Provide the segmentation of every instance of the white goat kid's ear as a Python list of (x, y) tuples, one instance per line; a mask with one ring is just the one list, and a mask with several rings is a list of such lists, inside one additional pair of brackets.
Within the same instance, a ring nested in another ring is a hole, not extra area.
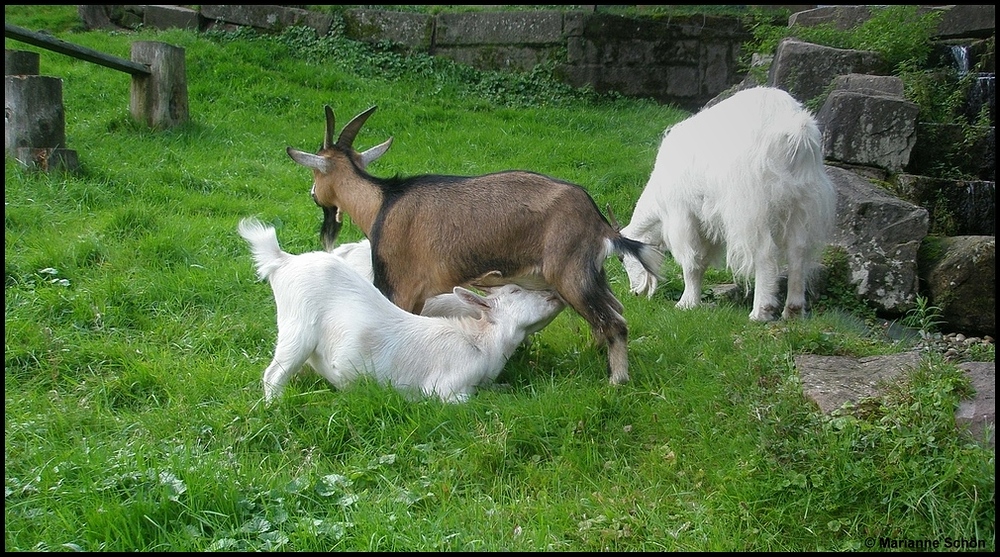
[(325, 174), (331, 171), (329, 160), (321, 156), (297, 150), (291, 147), (287, 147), (286, 151), (293, 160), (299, 164), (304, 166), (321, 172)]
[(360, 154), (361, 160), (361, 165), (362, 169), (366, 168), (370, 163), (375, 161), (387, 151), (391, 145), (393, 139), (391, 136), (388, 140), (365, 151)]
[(472, 291), (460, 286), (453, 287), (453, 293), (457, 296), (459, 300), (469, 305), (484, 311), (490, 309), (490, 305), (489, 300)]

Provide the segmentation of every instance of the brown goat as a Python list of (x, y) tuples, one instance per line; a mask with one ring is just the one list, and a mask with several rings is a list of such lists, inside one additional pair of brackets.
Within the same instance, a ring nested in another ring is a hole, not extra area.
[(326, 105), (326, 131), (322, 147), (316, 155), (287, 147), (287, 152), (294, 161), (313, 170), (312, 198), (324, 210), (323, 243), (330, 250), (340, 227), (340, 211), (346, 212), (371, 241), (374, 285), (399, 307), (412, 313), (420, 313), (425, 300), (459, 285), (495, 286), (506, 282), (553, 290), (590, 324), (595, 340), (607, 348), (611, 384), (628, 382), (627, 328), (622, 305), (610, 289), (603, 263), (612, 254), (636, 256), (650, 273), (658, 276), (664, 255), (655, 248), (623, 236), (606, 219), (583, 187), (529, 171), (507, 171), (478, 176), (423, 175), (406, 178), (377, 178), (366, 173), (366, 166), (387, 151), (393, 139), (360, 153), (353, 149), (353, 141), (362, 125), (377, 107), (372, 107), (350, 120), (334, 143), (335, 120), (332, 109)]

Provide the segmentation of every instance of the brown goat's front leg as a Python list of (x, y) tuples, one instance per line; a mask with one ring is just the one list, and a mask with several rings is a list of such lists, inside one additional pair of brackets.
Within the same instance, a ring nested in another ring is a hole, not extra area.
[(419, 315), (423, 308), (425, 300), (414, 292), (410, 291), (402, 291), (398, 289), (379, 289), (396, 305), (402, 309), (412, 314)]

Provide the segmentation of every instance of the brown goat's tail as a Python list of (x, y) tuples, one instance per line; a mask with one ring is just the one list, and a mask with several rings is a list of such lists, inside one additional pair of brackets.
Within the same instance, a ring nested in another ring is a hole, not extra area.
[(651, 245), (624, 236), (618, 235), (612, 242), (613, 250), (620, 255), (632, 255), (641, 263), (645, 270), (654, 276), (658, 280), (662, 280), (661, 269), (665, 259), (665, 254)]

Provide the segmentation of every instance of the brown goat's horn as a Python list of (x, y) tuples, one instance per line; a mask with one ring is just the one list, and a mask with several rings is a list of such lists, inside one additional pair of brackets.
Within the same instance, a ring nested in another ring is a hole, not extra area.
[[(337, 141), (337, 145), (344, 148), (352, 148), (353, 142), (361, 127), (367, 119), (378, 107), (373, 105), (372, 107), (354, 117), (343, 129)], [(328, 133), (330, 131), (328, 126)]]
[(622, 229), (615, 217), (609, 202), (606, 206), (606, 209), (609, 216), (610, 222), (616, 232), (618, 232)]
[(333, 135), (335, 128), (335, 117), (332, 108), (328, 105), (325, 106), (326, 123), (326, 127), (323, 144), (323, 149), (330, 149), (333, 145)]

